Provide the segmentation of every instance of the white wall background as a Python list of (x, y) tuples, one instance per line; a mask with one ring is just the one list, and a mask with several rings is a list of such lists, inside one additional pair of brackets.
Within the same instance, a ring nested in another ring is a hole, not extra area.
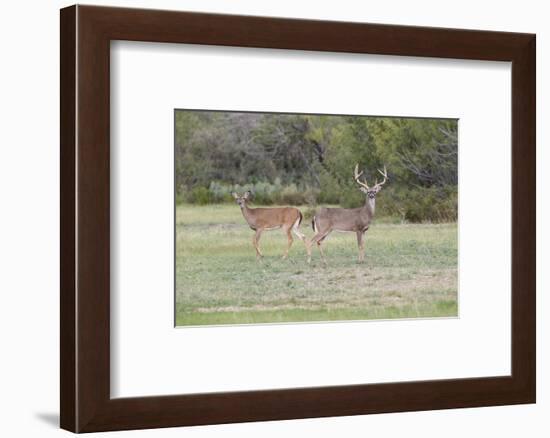
[[(0, 288), (2, 295), (0, 319), (1, 345), (0, 382), (1, 434), (10, 437), (63, 435), (58, 429), (58, 284), (59, 252), (58, 139), (59, 9), (71, 2), (35, 0), (5, 3), (2, 10), (0, 88), (1, 121), (0, 140)], [(545, 316), (550, 309), (550, 299), (544, 293), (550, 286), (550, 274), (542, 272), (549, 259), (550, 234), (543, 226), (550, 212), (550, 201), (543, 191), (550, 182), (550, 176), (542, 174), (550, 166), (550, 154), (542, 146), (550, 140), (550, 128), (543, 123), (550, 117), (550, 88), (543, 78), (550, 77), (550, 15), (545, 9), (545, 2), (533, 0), (513, 1), (492, 0), (484, 2), (465, 0), (459, 2), (388, 0), (382, 2), (281, 0), (256, 1), (252, 0), (176, 0), (106, 1), (96, 0), (95, 4), (291, 17), (498, 30), (537, 33), (538, 187), (538, 404), (534, 405), (289, 421), (116, 433), (127, 436), (252, 437), (307, 436), (358, 436), (458, 437), (487, 434), (502, 437), (524, 436), (535, 437), (549, 436), (550, 426), (547, 416), (550, 411), (549, 342), (550, 325)]]

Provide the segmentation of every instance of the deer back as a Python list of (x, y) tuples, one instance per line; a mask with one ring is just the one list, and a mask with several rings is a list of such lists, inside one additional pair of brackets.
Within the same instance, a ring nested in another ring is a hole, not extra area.
[(280, 227), (284, 225), (290, 226), (294, 225), (297, 220), (301, 218), (301, 215), (298, 209), (290, 207), (283, 207), (279, 208), (247, 208), (246, 214), (246, 218), (250, 226), (255, 229), (266, 229)]
[(362, 231), (368, 228), (373, 216), (365, 206), (360, 208), (349, 209), (339, 208), (323, 208), (319, 210), (314, 219), (315, 227), (322, 231), (326, 230), (349, 231)]

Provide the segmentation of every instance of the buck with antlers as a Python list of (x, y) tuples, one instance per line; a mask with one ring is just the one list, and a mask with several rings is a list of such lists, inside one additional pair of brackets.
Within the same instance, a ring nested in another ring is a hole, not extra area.
[(247, 204), (252, 193), (248, 191), (241, 196), (234, 192), (232, 194), (240, 208), (245, 219), (251, 229), (255, 231), (252, 241), (256, 251), (256, 258), (259, 259), (263, 256), (259, 247), (259, 242), (262, 232), (282, 228), (286, 235), (288, 244), (286, 250), (283, 255), (283, 259), (287, 258), (288, 254), (293, 242), (292, 231), (307, 246), (304, 234), (300, 232), (299, 227), (303, 217), (300, 211), (296, 208), (291, 207), (273, 208), (249, 208)]
[(358, 163), (354, 170), (354, 179), (359, 184), (359, 188), (366, 196), (366, 200), (363, 207), (351, 209), (337, 208), (321, 208), (314, 217), (312, 221), (312, 226), (315, 233), (307, 247), (308, 255), (308, 263), (311, 263), (311, 246), (316, 243), (320, 251), (324, 263), (326, 264), (326, 260), (321, 245), (324, 239), (333, 231), (356, 232), (360, 262), (364, 260), (364, 245), (363, 241), (364, 233), (368, 230), (375, 213), (375, 200), (378, 193), (387, 180), (387, 172), (384, 165), (384, 171), (378, 170), (384, 178), (380, 183), (376, 180), (374, 185), (369, 187), (366, 180), (361, 181), (360, 177), (363, 173), (358, 171)]

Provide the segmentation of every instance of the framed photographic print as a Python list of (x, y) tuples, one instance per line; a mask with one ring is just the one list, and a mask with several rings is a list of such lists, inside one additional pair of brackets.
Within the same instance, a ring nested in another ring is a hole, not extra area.
[[(175, 186), (176, 210), (175, 230), (176, 326), (261, 323), (331, 321), (458, 316), (457, 280), (458, 158), (458, 120), (447, 119), (181, 110), (175, 110)], [(359, 162), (370, 163), (369, 182), (359, 169)], [(319, 261), (313, 253), (313, 248), (319, 251)], [(353, 253), (354, 246), (358, 250), (357, 261)], [(295, 238), (300, 246), (292, 248)], [(325, 245), (330, 254), (325, 257)]]
[(84, 432), (529, 403), (535, 403), (535, 35), (525, 34), (83, 6), (61, 9), (61, 428)]

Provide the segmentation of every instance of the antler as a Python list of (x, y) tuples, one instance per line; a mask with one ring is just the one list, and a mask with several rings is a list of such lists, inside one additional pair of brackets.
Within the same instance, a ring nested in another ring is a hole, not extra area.
[(384, 178), (384, 179), (381, 183), (377, 183), (377, 179), (375, 185), (381, 186), (381, 185), (385, 184), (386, 181), (388, 177), (387, 174), (386, 166), (384, 164), (384, 169), (383, 173), (379, 168), (378, 171)]
[(370, 189), (365, 178), (365, 182), (360, 181), (359, 178), (363, 173), (363, 171), (362, 170), (359, 174), (358, 168), (358, 164), (356, 164), (354, 171), (354, 178), (357, 183), (363, 187), (367, 189)]

